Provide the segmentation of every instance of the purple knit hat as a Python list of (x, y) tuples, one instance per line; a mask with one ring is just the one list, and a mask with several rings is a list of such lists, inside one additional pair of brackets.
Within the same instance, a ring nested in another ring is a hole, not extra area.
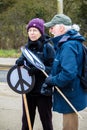
[(43, 36), (44, 32), (44, 20), (39, 18), (36, 18), (32, 19), (30, 22), (29, 20), (29, 24), (28, 22), (26, 29), (27, 27), (27, 31), (30, 29), (28, 28), (34, 27), (38, 29), (39, 29), (39, 30)]

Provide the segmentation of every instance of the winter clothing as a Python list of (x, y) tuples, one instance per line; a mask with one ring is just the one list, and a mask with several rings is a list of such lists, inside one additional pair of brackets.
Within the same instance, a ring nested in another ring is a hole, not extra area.
[(35, 67), (31, 67), (33, 68), (29, 68), (28, 71), (30, 76), (31, 76), (39, 72), (39, 70)]
[(44, 26), (49, 27), (51, 27), (57, 24), (63, 24), (67, 26), (73, 25), (72, 24), (72, 23), (71, 19), (67, 16), (63, 14), (58, 14), (54, 16), (51, 21), (44, 24)]
[(63, 114), (63, 130), (78, 130), (78, 115), (75, 113), (71, 113), (67, 114)]
[[(43, 36), (37, 41), (33, 42), (29, 40), (28, 41), (28, 45), (27, 43), (25, 47), (29, 49), (43, 62), (45, 66), (45, 70), (47, 74), (49, 74), (51, 70), (52, 65), (55, 54), (54, 50), (51, 44), (46, 42), (46, 43), (44, 42), (48, 40), (43, 38), (45, 37)], [(35, 85), (34, 89), (28, 94), (33, 94), (37, 95), (42, 93), (40, 93), (41, 91), (41, 87), (44, 82), (44, 81), (46, 77), (39, 69), (37, 73), (35, 73)], [(25, 62), (26, 60), (26, 64), (32, 69), (33, 66), (31, 65), (23, 55), (21, 55), (21, 56), (16, 62), (16, 64), (19, 60), (20, 62), (24, 60)], [(37, 75), (39, 71), (39, 75), (37, 77)]]
[(48, 96), (52, 95), (53, 91), (52, 86), (48, 85), (45, 83), (43, 83), (41, 89), (41, 94), (44, 95)]
[[(52, 103), (52, 95), (46, 96), (42, 95), (41, 92), (41, 88), (44, 81), (46, 77), (43, 73), (43, 72), (38, 69), (35, 68), (32, 64), (28, 62), (26, 58), (22, 55), (21, 56), (17, 61), (18, 63), (18, 61), (22, 61), (24, 60), (26, 62), (27, 66), (28, 66), (32, 69), (29, 69), (29, 73), (34, 74), (35, 76), (35, 84), (33, 90), (27, 94), (26, 95), (29, 107), (29, 109), (31, 120), (32, 127), (33, 127), (35, 115), (36, 107), (38, 107), (38, 111), (40, 115), (40, 117), (43, 127), (44, 130), (53, 130), (52, 121), (52, 115), (51, 111)], [(54, 56), (55, 56), (55, 52), (52, 45), (51, 44), (47, 42), (49, 37), (47, 35), (43, 35), (45, 36), (41, 36), (37, 41), (32, 41), (29, 39), (28, 38), (28, 42), (25, 46), (26, 48), (30, 50), (43, 62), (45, 66), (45, 70), (47, 73), (48, 74), (50, 73), (53, 62)], [(28, 127), (26, 119), (24, 104), (23, 106), (23, 113), (22, 122), (23, 120), (22, 130), (28, 130)]]
[(16, 64), (19, 66), (23, 66), (24, 64), (24, 60), (20, 58), (21, 59), (16, 60)]
[(45, 79), (45, 83), (50, 86), (53, 86), (51, 82), (50, 81), (52, 77), (50, 76)]
[[(29, 111), (31, 122), (32, 127), (34, 124), (35, 115), (36, 111), (36, 107), (38, 107), (38, 111), (40, 116), (41, 123), (42, 121), (43, 130), (53, 130), (52, 121), (52, 114), (51, 110), (52, 106), (52, 97), (50, 96), (32, 96), (28, 94), (27, 93), (27, 98), (29, 109)], [(29, 130), (26, 117), (25, 108), (23, 103), (23, 115), (22, 119), (23, 125), (22, 126), (22, 130)]]
[(27, 26), (27, 30), (28, 32), (29, 28), (34, 27), (38, 29), (39, 29), (39, 30), (43, 36), (44, 32), (44, 21), (43, 20), (38, 18), (35, 18), (30, 21), (29, 22)]
[[(84, 39), (78, 32), (74, 30), (71, 30), (69, 31), (63, 35), (53, 38), (52, 41), (54, 42), (54, 46), (56, 51), (56, 56), (54, 60), (53, 66), (51, 74), (52, 74), (52, 77), (48, 78), (51, 80), (49, 80), (50, 84), (57, 86), (58, 86), (63, 93), (68, 99), (76, 109), (78, 111), (83, 110), (86, 106), (86, 94), (82, 88), (80, 81), (80, 79), (78, 75), (81, 75), (82, 70), (83, 54), (82, 43), (84, 40)], [(75, 112), (72, 109), (59, 93), (58, 93), (56, 89), (54, 91), (54, 95), (53, 110), (58, 112), (61, 113), (65, 114)]]

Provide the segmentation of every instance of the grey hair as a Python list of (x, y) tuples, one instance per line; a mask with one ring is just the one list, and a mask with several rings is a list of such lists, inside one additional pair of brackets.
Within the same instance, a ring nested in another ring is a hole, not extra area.
[(80, 29), (79, 25), (75, 24), (74, 24), (70, 26), (66, 26), (64, 25), (66, 30), (68, 31), (69, 30), (73, 29), (77, 31), (80, 31)]
[(80, 26), (76, 24), (73, 24), (72, 27), (72, 29), (75, 29), (76, 31), (80, 31)]

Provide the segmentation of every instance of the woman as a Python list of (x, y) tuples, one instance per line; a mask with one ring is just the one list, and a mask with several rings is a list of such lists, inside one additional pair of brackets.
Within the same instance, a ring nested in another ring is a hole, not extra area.
[[(30, 64), (28, 62), (26, 58), (22, 55), (21, 56), (16, 62), (17, 65), (20, 66), (24, 65), (24, 61), (26, 61), (26, 64), (30, 67), (29, 72), (30, 75), (35, 75), (35, 83), (34, 87), (32, 91), (26, 94), (27, 99), (28, 103), (30, 116), (32, 126), (33, 128), (35, 116), (37, 106), (38, 110), (42, 124), (43, 128), (43, 130), (53, 130), (52, 121), (52, 114), (51, 110), (52, 106), (52, 95), (46, 96), (41, 94), (41, 87), (46, 77), (45, 76), (42, 72), (34, 67)], [(44, 21), (41, 19), (37, 18), (30, 20), (27, 26), (28, 38), (28, 43), (24, 46), (30, 50), (44, 63), (45, 67), (45, 71), (49, 74), (51, 68), (55, 53), (53, 47), (50, 43), (47, 43), (47, 42), (49, 38), (44, 32)], [(23, 103), (23, 109), (22, 126), (22, 130), (29, 130), (28, 127), (26, 116), (24, 105)]]

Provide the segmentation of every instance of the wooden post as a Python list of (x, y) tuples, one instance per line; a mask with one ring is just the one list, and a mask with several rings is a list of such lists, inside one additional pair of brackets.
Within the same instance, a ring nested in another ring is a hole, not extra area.
[(63, 0), (57, 0), (57, 13), (63, 13)]

